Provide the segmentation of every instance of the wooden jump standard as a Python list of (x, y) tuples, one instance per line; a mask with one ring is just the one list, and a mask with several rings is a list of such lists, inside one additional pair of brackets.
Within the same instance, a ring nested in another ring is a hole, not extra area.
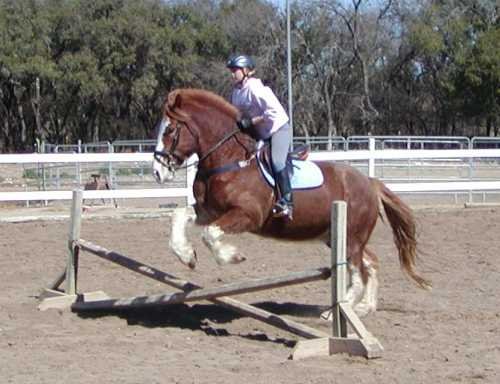
[[(39, 306), (41, 310), (52, 308), (70, 308), (77, 312), (148, 307), (182, 303), (191, 301), (206, 300), (234, 311), (308, 339), (298, 341), (290, 358), (297, 359), (313, 356), (327, 356), (337, 353), (346, 353), (373, 358), (381, 356), (383, 349), (378, 340), (371, 335), (345, 300), (347, 282), (346, 277), (346, 206), (345, 202), (334, 202), (332, 206), (332, 229), (331, 233), (332, 255), (332, 267), (307, 270), (276, 277), (256, 279), (229, 284), (215, 288), (204, 288), (193, 282), (184, 280), (132, 259), (117, 252), (106, 249), (80, 238), (82, 203), (82, 190), (75, 190), (73, 194), (70, 231), (68, 245), (69, 249), (66, 269), (42, 295), (43, 299)], [(327, 279), (332, 276), (333, 336), (323, 332), (229, 297), (228, 296)], [(103, 291), (77, 294), (77, 274), (80, 249), (182, 291), (176, 293), (115, 299), (110, 299)], [(348, 326), (353, 330), (355, 336), (346, 334)], [(57, 289), (65, 281), (65, 292)]]

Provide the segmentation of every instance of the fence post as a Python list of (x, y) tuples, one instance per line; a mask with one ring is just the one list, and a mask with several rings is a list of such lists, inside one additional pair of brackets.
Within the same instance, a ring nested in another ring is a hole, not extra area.
[[(43, 164), (41, 165), (42, 183), (42, 190), (45, 191), (47, 190), (46, 181), (46, 173), (45, 164)], [(45, 146), (45, 141), (42, 140), (41, 143), (41, 153), (46, 153)], [(43, 203), (44, 206), (48, 206), (48, 200), (44, 200)]]
[[(108, 163), (109, 185), (110, 189), (114, 189), (113, 171), (113, 167), (111, 162)], [(114, 148), (112, 143), (108, 141), (108, 153), (114, 153)]]
[(196, 201), (194, 197), (193, 191), (193, 187), (194, 181), (196, 176), (197, 168), (196, 164), (198, 160), (198, 156), (196, 154), (187, 159), (186, 181), (187, 187), (188, 192), (186, 201), (188, 205), (194, 205)]
[(374, 157), (375, 147), (375, 138), (373, 137), (369, 137), (369, 148), (370, 156), (368, 162), (368, 176), (371, 177), (375, 177), (375, 161)]
[(75, 242), (80, 239), (81, 220), (82, 210), (83, 192), (80, 188), (73, 191), (73, 195), (71, 213), (71, 218), (68, 245), (68, 253), (66, 273), (66, 286), (65, 293), (68, 295), (75, 295), (77, 288), (78, 253), (79, 252), (79, 248), (75, 246)]
[[(81, 166), (80, 162), (77, 162), (76, 165), (75, 170), (76, 168), (76, 179), (77, 187), (80, 188), (81, 184)], [(82, 143), (80, 139), (77, 142), (77, 152), (78, 154), (82, 153), (81, 146)]]
[[(61, 185), (60, 178), (60, 166), (58, 163), (56, 166), (56, 189), (59, 189)], [(54, 153), (59, 153), (59, 147), (57, 144), (54, 148)]]
[(332, 288), (332, 302), (333, 318), (332, 324), (334, 337), (347, 337), (347, 325), (345, 317), (341, 313), (340, 304), (346, 300), (346, 293), (347, 277), (346, 270), (347, 266), (346, 259), (346, 229), (347, 205), (345, 201), (333, 201), (331, 211), (331, 242), (332, 258), (331, 262), (332, 268), (332, 276), (331, 280)]

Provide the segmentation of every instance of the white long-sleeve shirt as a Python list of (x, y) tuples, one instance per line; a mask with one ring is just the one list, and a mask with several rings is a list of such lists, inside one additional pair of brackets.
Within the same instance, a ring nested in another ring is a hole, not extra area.
[(234, 88), (232, 93), (231, 102), (235, 106), (242, 112), (243, 116), (250, 118), (262, 116), (264, 120), (256, 125), (256, 130), (261, 138), (267, 139), (289, 121), (288, 115), (278, 99), (270, 88), (264, 85), (260, 79), (250, 77), (245, 80), (242, 85)]

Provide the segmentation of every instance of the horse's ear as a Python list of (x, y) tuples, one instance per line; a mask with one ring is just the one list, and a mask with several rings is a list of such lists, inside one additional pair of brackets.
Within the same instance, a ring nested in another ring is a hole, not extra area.
[(179, 91), (180, 90), (174, 90), (168, 94), (167, 101), (168, 108), (172, 110), (176, 108), (176, 107), (180, 107), (181, 103), (181, 95)]

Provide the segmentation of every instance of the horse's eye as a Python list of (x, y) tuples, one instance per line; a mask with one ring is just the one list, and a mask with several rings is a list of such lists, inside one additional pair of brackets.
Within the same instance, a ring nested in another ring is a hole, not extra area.
[(163, 137), (165, 137), (169, 135), (173, 132), (173, 129), (171, 125), (167, 126), (164, 133), (163, 132)]

